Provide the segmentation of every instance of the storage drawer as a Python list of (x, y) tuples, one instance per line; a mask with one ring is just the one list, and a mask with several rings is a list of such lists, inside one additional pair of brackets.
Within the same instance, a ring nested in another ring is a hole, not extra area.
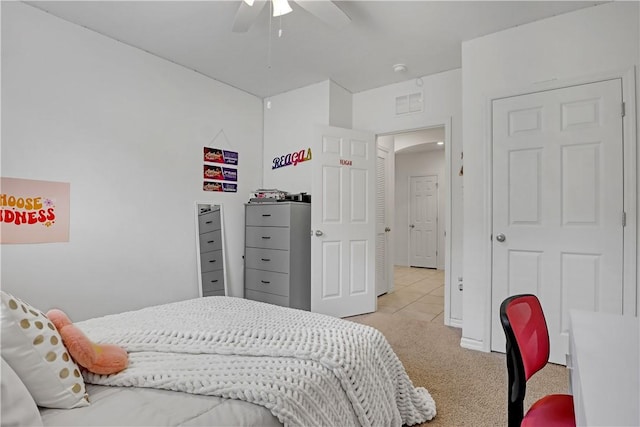
[(203, 295), (204, 297), (213, 296), (225, 296), (224, 291), (225, 290), (220, 290), (216, 291), (203, 291)]
[(223, 270), (213, 271), (202, 274), (202, 284), (203, 294), (209, 291), (213, 291), (224, 290), (224, 275)]
[(273, 304), (281, 306), (288, 307), (289, 305), (289, 298), (277, 295), (261, 292), (245, 289), (245, 298), (257, 301)]
[(211, 232), (205, 233), (200, 235), (200, 252), (207, 252), (215, 250), (222, 250), (221, 230), (217, 230)]
[(245, 275), (245, 288), (247, 289), (269, 293), (289, 297), (289, 274), (275, 272), (251, 269), (246, 269)]
[(287, 250), (289, 249), (290, 239), (290, 231), (288, 227), (268, 227), (246, 226), (246, 247), (265, 248)]
[(286, 204), (282, 205), (274, 204), (255, 204), (246, 206), (246, 225), (251, 226), (288, 226), (290, 223), (290, 206)]
[(246, 268), (250, 268), (285, 273), (289, 273), (289, 251), (270, 249), (246, 248), (245, 257), (245, 262)]
[(215, 210), (198, 216), (199, 228), (199, 233), (201, 234), (221, 229), (220, 214), (220, 210)]
[(214, 250), (216, 251), (205, 252), (200, 254), (201, 260), (201, 272), (203, 273), (216, 270), (219, 270), (223, 268), (222, 250)]

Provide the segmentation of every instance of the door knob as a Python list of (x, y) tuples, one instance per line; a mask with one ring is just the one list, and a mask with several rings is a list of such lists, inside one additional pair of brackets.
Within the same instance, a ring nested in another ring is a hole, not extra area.
[(320, 230), (316, 230), (315, 233), (316, 236), (322, 236), (323, 234), (324, 233)]
[(496, 240), (499, 242), (504, 242), (506, 240), (506, 236), (504, 234), (500, 233), (501, 234), (496, 235)]
[(392, 230), (388, 227), (385, 227), (385, 231), (384, 229), (385, 232), (389, 232)]
[(410, 228), (415, 228), (415, 225), (414, 224), (410, 224)]

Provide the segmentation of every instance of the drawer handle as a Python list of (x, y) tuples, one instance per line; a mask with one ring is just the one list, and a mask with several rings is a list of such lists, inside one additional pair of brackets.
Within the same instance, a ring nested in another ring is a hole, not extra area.
[(215, 283), (218, 282), (218, 279), (214, 279), (216, 280), (211, 280), (211, 283)]
[(270, 284), (270, 281), (261, 280), (261, 283), (266, 284)]
[(265, 258), (261, 258), (262, 261), (269, 262), (270, 260), (271, 259)]
[(216, 262), (216, 260), (214, 259), (215, 260), (210, 260), (207, 262), (212, 263)]
[(270, 214), (262, 214), (263, 217), (269, 217), (272, 215)]
[(216, 242), (213, 240), (211, 240), (206, 242), (209, 244)]
[(205, 224), (210, 224), (214, 221), (206, 221)]
[(269, 236), (262, 236), (262, 239), (271, 239), (271, 237)]

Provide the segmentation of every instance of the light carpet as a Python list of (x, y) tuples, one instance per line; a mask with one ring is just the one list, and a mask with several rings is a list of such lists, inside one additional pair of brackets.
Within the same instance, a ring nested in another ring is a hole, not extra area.
[[(402, 362), (414, 386), (423, 386), (429, 391), (436, 403), (437, 416), (431, 421), (421, 426), (507, 426), (507, 376), (505, 355), (498, 353), (486, 353), (460, 348), (461, 330), (436, 323), (421, 321), (381, 312), (370, 314), (348, 318), (350, 320), (375, 327), (383, 333)], [(544, 369), (533, 376), (528, 382), (525, 408), (544, 395), (554, 393), (567, 393), (569, 381), (567, 369), (563, 366), (548, 364)]]

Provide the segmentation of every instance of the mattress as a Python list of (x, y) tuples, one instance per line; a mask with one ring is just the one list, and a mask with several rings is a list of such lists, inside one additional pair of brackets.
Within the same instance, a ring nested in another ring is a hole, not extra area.
[(90, 397), (91, 405), (86, 407), (71, 409), (51, 409), (41, 408), (40, 412), (44, 426), (215, 426), (283, 426), (267, 408), (243, 401), (211, 396), (197, 395), (180, 392), (146, 388), (128, 387), (112, 387), (87, 384), (87, 391)]

